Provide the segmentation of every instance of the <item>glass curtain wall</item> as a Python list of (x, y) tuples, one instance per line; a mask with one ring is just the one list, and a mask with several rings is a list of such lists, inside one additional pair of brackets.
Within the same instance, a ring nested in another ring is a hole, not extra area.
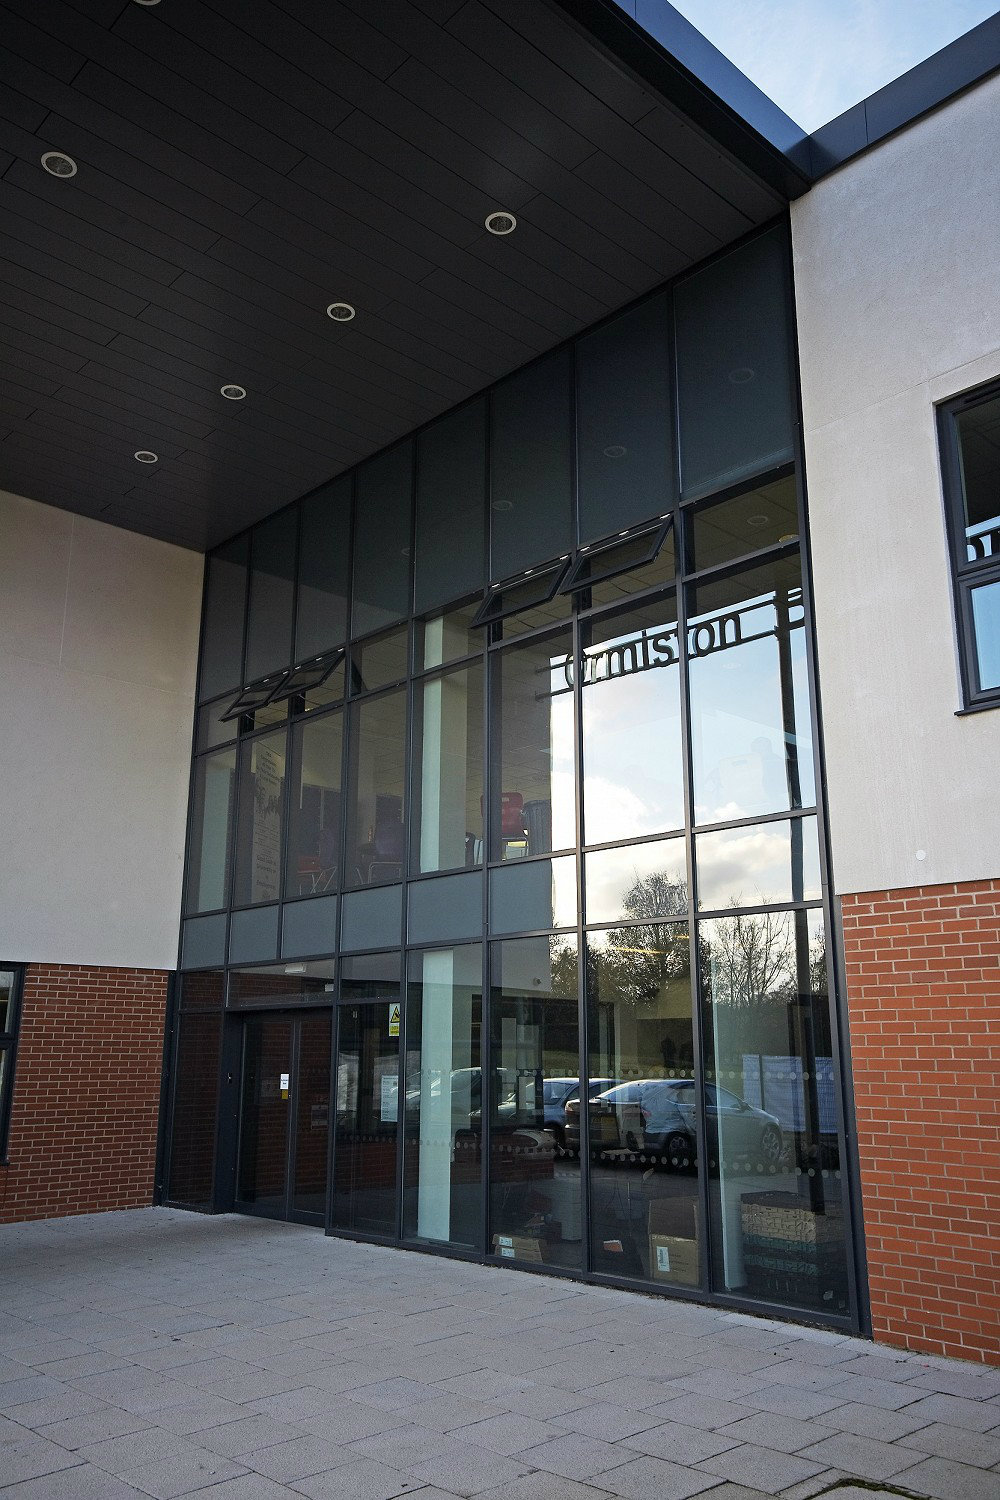
[[(802, 571), (786, 231), (760, 234), (305, 499), (271, 539), (299, 538), (291, 595), (282, 563), (263, 576), (259, 539), (228, 544), (210, 560), (185, 899), (184, 966), (338, 964), (331, 1227), (410, 1241), (675, 1291), (784, 1308), (842, 1323), (853, 1315), (837, 1043), (829, 990), (828, 913), (814, 724), (808, 581)], [(251, 679), (246, 631), (269, 674)]]

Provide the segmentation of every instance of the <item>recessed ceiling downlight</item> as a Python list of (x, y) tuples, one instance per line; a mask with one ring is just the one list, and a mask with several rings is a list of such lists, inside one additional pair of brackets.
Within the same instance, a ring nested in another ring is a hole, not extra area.
[(235, 401), (245, 399), (248, 393), (245, 388), (236, 384), (225, 384), (220, 389), (220, 394), (226, 399)]
[(356, 315), (356, 309), (349, 303), (339, 301), (330, 303), (326, 310), (329, 317), (334, 321), (345, 322), (352, 320)]
[(513, 214), (506, 211), (495, 211), (486, 216), (485, 223), (486, 228), (491, 234), (502, 236), (512, 233), (516, 227), (517, 221)]
[(626, 456), (627, 450), (625, 446), (615, 444), (605, 447), (603, 451), (605, 456), (612, 459), (620, 458)]
[(728, 380), (735, 385), (742, 385), (750, 383), (755, 377), (755, 372), (751, 367), (745, 366), (737, 367), (728, 372)]
[(148, 450), (139, 450), (135, 452), (134, 457), (138, 462), (146, 464), (152, 464), (158, 462), (158, 455)]
[(75, 176), (78, 170), (76, 162), (67, 154), (56, 151), (48, 151), (41, 156), (41, 164), (46, 171), (55, 177), (68, 178)]
[(770, 516), (761, 513), (747, 516), (746, 521), (746, 525), (753, 529), (759, 529), (768, 525), (770, 521)]

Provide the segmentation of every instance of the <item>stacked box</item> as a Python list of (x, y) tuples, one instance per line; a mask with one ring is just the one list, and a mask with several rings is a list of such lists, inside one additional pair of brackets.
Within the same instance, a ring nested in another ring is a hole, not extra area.
[(503, 1258), (539, 1263), (543, 1261), (543, 1245), (541, 1239), (524, 1236), (511, 1236), (495, 1234), (493, 1238), (494, 1253)]
[(697, 1229), (697, 1204), (692, 1196), (656, 1198), (650, 1202), (648, 1222), (650, 1275), (652, 1279), (682, 1285), (697, 1286), (700, 1281)]
[(821, 1304), (842, 1279), (843, 1225), (839, 1215), (814, 1213), (796, 1194), (784, 1192), (758, 1192), (741, 1196), (741, 1221), (743, 1237), (743, 1260), (748, 1290), (770, 1300)]

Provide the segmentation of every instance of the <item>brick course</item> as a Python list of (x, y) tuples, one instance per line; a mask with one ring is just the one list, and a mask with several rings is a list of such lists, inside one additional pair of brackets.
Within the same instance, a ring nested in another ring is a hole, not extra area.
[(912, 1350), (1000, 1364), (1000, 879), (865, 893), (842, 897), (846, 974), (870, 1288), (875, 1338)]
[(167, 980), (165, 971), (31, 964), (25, 975), (8, 1147), (9, 1166), (0, 1166), (0, 1223), (150, 1205), (153, 1192)]

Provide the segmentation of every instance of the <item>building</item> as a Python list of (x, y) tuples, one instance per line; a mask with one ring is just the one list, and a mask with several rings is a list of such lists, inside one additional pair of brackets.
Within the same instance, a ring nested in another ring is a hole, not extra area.
[(4, 720), (0, 1219), (166, 1203), (294, 1218), (338, 1233), (599, 1279), (866, 1332), (887, 1343), (999, 1363), (997, 1270), (1000, 740), (1000, 325), (993, 252), (1000, 226), (1000, 22), (994, 18), (809, 138), (664, 4), (544, 3), (241, 6), (9, 0), (3, 175), (5, 376), (0, 449)]

